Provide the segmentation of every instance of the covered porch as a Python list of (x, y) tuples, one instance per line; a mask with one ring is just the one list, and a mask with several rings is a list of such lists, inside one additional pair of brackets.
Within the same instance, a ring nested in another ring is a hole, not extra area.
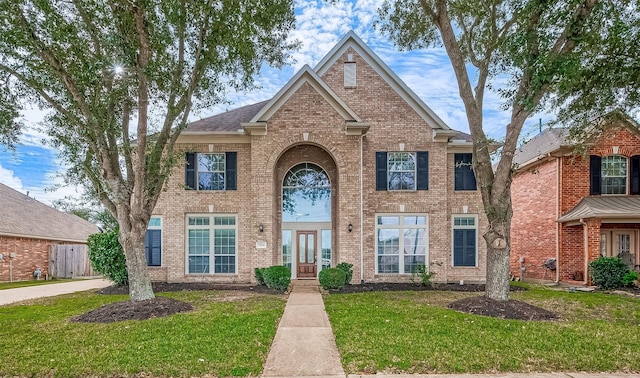
[(588, 263), (602, 256), (620, 257), (632, 270), (640, 270), (640, 197), (632, 196), (595, 196), (584, 198), (574, 207), (557, 220), (561, 225), (561, 236), (558, 260), (559, 279), (564, 281), (569, 280), (578, 281), (588, 285), (590, 280)]

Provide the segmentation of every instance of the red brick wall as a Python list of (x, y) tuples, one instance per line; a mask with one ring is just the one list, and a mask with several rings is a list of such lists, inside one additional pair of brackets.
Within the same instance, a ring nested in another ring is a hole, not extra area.
[(575, 225), (577, 226), (562, 227), (561, 249), (560, 254), (560, 262), (559, 266), (560, 272), (560, 280), (574, 280), (575, 278), (574, 274), (579, 271), (584, 274), (584, 233), (582, 225)]
[[(0, 261), (0, 281), (10, 281), (10, 265), (12, 265), (12, 276), (14, 281), (29, 280), (34, 279), (33, 273), (36, 267), (41, 267), (43, 279), (48, 272), (49, 250), (49, 246), (57, 243), (47, 240), (9, 237), (7, 236), (0, 236), (0, 252), (3, 256), (3, 260)], [(16, 253), (14, 258), (9, 257), (10, 253)]]
[(526, 270), (523, 277), (555, 279), (555, 272), (543, 272), (542, 263), (547, 259), (556, 257), (556, 235), (558, 225), (556, 221), (557, 194), (556, 189), (558, 163), (556, 159), (551, 159), (517, 174), (514, 178), (512, 185), (512, 195), (513, 213), (511, 233), (511, 271), (513, 275), (520, 276), (521, 270), (520, 258), (524, 257)]

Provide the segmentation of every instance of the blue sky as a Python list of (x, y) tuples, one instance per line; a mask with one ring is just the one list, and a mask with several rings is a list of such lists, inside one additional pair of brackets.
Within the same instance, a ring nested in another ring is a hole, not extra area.
[[(193, 114), (191, 118), (195, 120), (240, 106), (254, 103), (271, 98), (303, 65), (307, 64), (313, 68), (349, 30), (354, 30), (363, 41), (430, 107), (453, 129), (469, 132), (462, 104), (458, 96), (458, 88), (446, 54), (442, 48), (433, 48), (419, 51), (401, 52), (383, 35), (373, 28), (373, 23), (377, 18), (377, 10), (383, 0), (357, 0), (333, 2), (324, 0), (310, 1), (296, 0), (296, 29), (290, 34), (290, 38), (299, 40), (302, 44), (301, 48), (292, 54), (296, 63), (279, 70), (267, 68), (254, 80), (261, 89), (248, 93), (232, 93), (228, 98), (233, 104), (204, 110)], [(65, 171), (57, 158), (57, 152), (41, 143), (46, 136), (38, 131), (37, 125), (44, 115), (35, 108), (23, 114), (26, 127), (15, 152), (7, 151), (0, 146), (0, 182), (22, 192), (30, 191), (30, 195), (47, 204), (66, 196), (78, 196), (78, 190), (75, 186), (51, 189), (62, 182), (59, 175)], [(504, 134), (504, 128), (508, 121), (508, 112), (499, 109), (502, 102), (496, 94), (488, 91), (485, 97), (485, 129), (489, 135), (499, 138)], [(533, 116), (525, 125), (523, 133), (537, 132), (538, 118)]]

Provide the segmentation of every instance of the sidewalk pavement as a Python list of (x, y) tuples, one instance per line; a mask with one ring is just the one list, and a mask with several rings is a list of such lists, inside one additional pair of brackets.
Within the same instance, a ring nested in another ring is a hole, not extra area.
[(373, 375), (346, 375), (343, 369), (333, 333), (324, 305), (317, 281), (302, 281), (298, 280), (293, 282), (292, 289), (274, 339), (261, 378), (306, 377), (352, 378), (539, 378), (627, 378), (636, 377), (640, 378), (640, 374), (610, 373), (512, 373), (490, 374), (388, 374), (380, 373)]
[(48, 284), (33, 286), (11, 289), (0, 290), (0, 306), (22, 301), (36, 298), (47, 297), (76, 292), (102, 288), (112, 285), (109, 280), (101, 279), (85, 279), (76, 281), (52, 284)]

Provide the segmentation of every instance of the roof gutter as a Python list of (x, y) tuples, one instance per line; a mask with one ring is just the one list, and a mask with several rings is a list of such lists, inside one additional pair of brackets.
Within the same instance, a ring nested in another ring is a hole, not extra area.
[[(56, 242), (69, 242), (74, 243), (87, 244), (87, 240), (71, 239), (65, 239), (46, 236), (32, 235), (19, 234), (9, 233), (0, 232), (0, 236), (12, 237), (16, 238), (20, 238), (40, 240), (46, 240)], [(100, 232), (97, 228), (95, 234)]]

